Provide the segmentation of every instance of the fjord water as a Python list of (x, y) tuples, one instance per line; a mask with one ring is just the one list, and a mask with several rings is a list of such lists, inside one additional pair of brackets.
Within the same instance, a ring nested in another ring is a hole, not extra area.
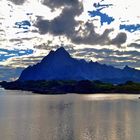
[(45, 95), (33, 94), (29, 92), (14, 91), (0, 90), (0, 139), (7, 140), (140, 140), (140, 100), (138, 99), (138, 95), (104, 95), (106, 94), (98, 95), (79, 95), (75, 94), (59, 95)]

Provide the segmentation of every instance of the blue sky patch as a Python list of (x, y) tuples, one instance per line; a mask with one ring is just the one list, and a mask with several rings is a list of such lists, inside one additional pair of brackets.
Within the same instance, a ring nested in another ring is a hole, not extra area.
[(23, 20), (25, 21), (17, 22), (15, 24), (17, 28), (19, 28), (26, 29), (30, 29), (28, 28), (32, 25), (31, 24), (28, 20)]
[(26, 55), (33, 54), (33, 50), (30, 49), (26, 50), (22, 49), (20, 50), (16, 49), (12, 50), (2, 49), (0, 49), (0, 61), (3, 61), (9, 58), (17, 56), (21, 56)]
[[(102, 12), (103, 9), (108, 8), (111, 6), (113, 6), (113, 4), (101, 4), (98, 2), (99, 3), (95, 3), (94, 2), (93, 7), (96, 9), (92, 11), (88, 11), (89, 15), (92, 17), (96, 17), (96, 16), (100, 17), (100, 21), (102, 27), (104, 23), (111, 24), (115, 19), (114, 18), (110, 16), (105, 13)], [(103, 2), (103, 1), (104, 0), (100, 1)]]
[(100, 22), (102, 27), (104, 23), (111, 24), (115, 19), (114, 18), (107, 15), (108, 14), (103, 13), (98, 10), (94, 11), (95, 10), (91, 11), (88, 11), (89, 15), (92, 17), (93, 17), (99, 16), (100, 18)]
[(132, 33), (133, 32), (138, 31), (136, 30), (140, 30), (140, 24), (135, 24), (137, 25), (131, 24), (129, 25), (123, 24), (120, 25), (120, 30), (124, 30), (123, 29), (127, 31)]

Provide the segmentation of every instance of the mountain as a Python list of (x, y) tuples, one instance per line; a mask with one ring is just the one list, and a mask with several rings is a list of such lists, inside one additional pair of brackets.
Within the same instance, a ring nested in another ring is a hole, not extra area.
[(71, 57), (69, 53), (62, 47), (61, 47), (54, 51), (50, 51), (50, 52), (47, 56), (43, 58), (41, 62), (36, 64), (37, 65), (30, 66), (23, 70), (18, 80), (20, 81), (37, 80), (100, 80), (105, 82), (118, 83), (126, 82), (132, 80), (130, 81), (140, 82), (140, 71), (125, 65), (124, 69), (114, 68), (116, 67), (105, 65), (106, 64), (101, 64), (97, 62), (91, 62), (93, 61), (88, 62), (83, 59), (79, 60)]

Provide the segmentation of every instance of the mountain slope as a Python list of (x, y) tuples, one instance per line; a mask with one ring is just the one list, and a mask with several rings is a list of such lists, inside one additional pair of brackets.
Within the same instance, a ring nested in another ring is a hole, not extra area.
[(117, 83), (124, 82), (129, 80), (136, 81), (140, 81), (140, 71), (129, 67), (127, 66), (123, 69), (116, 68), (112, 66), (108, 66), (104, 64), (102, 64), (95, 62), (87, 62), (84, 60), (83, 59), (79, 60), (71, 57), (69, 53), (62, 47), (55, 51), (51, 51), (47, 56), (43, 58), (41, 62), (35, 65), (31, 66), (27, 67), (29, 68), (24, 69), (20, 76), (18, 80), (20, 81), (37, 80), (86, 80), (100, 80), (108, 82)]

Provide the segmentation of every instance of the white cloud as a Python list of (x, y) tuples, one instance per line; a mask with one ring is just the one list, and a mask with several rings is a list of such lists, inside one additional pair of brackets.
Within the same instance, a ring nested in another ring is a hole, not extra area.
[[(111, 45), (109, 46), (105, 45), (100, 47), (100, 44), (95, 44), (95, 47), (88, 44), (84, 45), (79, 44), (79, 45), (73, 43), (64, 36), (60, 36), (56, 37), (50, 34), (40, 35), (37, 28), (34, 25), (37, 19), (41, 18), (44, 20), (51, 20), (58, 16), (62, 11), (63, 7), (57, 9), (57, 10), (53, 11), (45, 5), (41, 4), (41, 0), (26, 0), (25, 3), (21, 3), (20, 5), (16, 5), (9, 0), (1, 0), (0, 3), (0, 48), (4, 48), (8, 50), (17, 49), (30, 49), (34, 50), (34, 54), (27, 56), (27, 55), (20, 57), (19, 56), (11, 58), (6, 61), (1, 63), (6, 66), (7, 65), (18, 67), (19, 64), (15, 64), (21, 60), (23, 63), (23, 59), (30, 58), (30, 62), (25, 63), (21, 66), (27, 66), (27, 64), (32, 64), (32, 62), (38, 62), (31, 59), (31, 56), (36, 58), (37, 57), (41, 58), (46, 55), (48, 50), (52, 48), (50, 46), (61, 45), (61, 43), (68, 44), (73, 44), (77, 50), (84, 48), (96, 48), (101, 49), (106, 48), (115, 49), (113, 50), (119, 49), (123, 50), (125, 48), (124, 52), (125, 51), (129, 51), (138, 50), (138, 48), (134, 48), (126, 47), (130, 44), (135, 42), (140, 39), (140, 31), (135, 32), (131, 33), (124, 31), (127, 35), (127, 42), (122, 45), (124, 48), (119, 48), (115, 45)], [(119, 26), (122, 20), (124, 24), (135, 24), (139, 23), (140, 16), (139, 15), (139, 9), (140, 1), (136, 0), (105, 0), (101, 3), (106, 4), (112, 4), (115, 6), (104, 9), (103, 12), (115, 18), (115, 21), (108, 25), (107, 24), (101, 27), (99, 19), (91, 21), (95, 27), (95, 32), (100, 35), (107, 29), (114, 29), (114, 31), (109, 34), (110, 39), (114, 38), (120, 33)], [(84, 11), (81, 16), (76, 19), (81, 21), (81, 25), (85, 23), (89, 20), (91, 20), (94, 18), (89, 17), (88, 12), (86, 11), (93, 10), (93, 3), (102, 1), (100, 0), (93, 1), (91, 0), (82, 0), (84, 5)], [(15, 28), (15, 22), (20, 22), (24, 20), (28, 20), (31, 24), (31, 28), (30, 26), (28, 30), (21, 28)], [(49, 42), (52, 44), (47, 47), (47, 51), (42, 50), (34, 47), (44, 43), (48, 43)], [(93, 58), (94, 55), (91, 55), (91, 58), (88, 54), (88, 57), (94, 60), (100, 60), (103, 58)], [(1, 52), (0, 54), (4, 54), (5, 52)]]

